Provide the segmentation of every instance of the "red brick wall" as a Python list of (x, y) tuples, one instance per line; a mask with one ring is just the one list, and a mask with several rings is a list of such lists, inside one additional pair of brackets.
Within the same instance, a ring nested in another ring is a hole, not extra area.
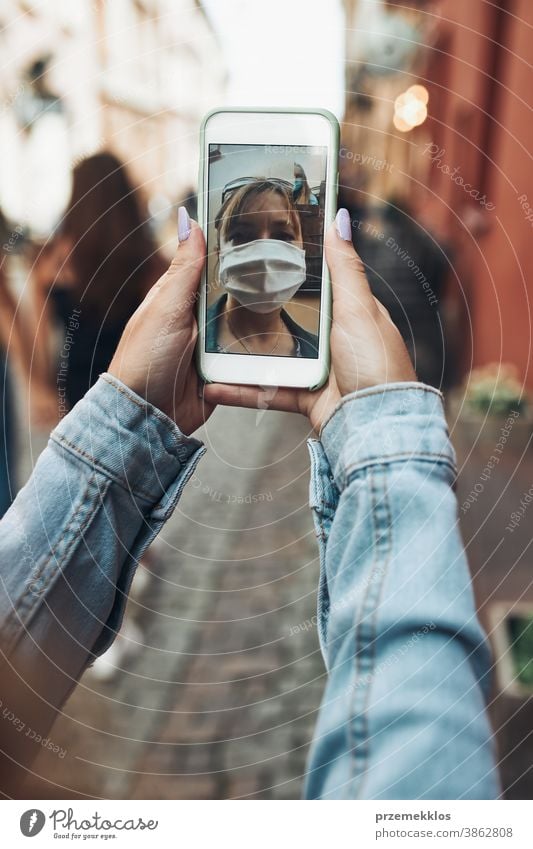
[(533, 75), (525, 63), (533, 63), (533, 3), (529, 0), (503, 0), (504, 11), (482, 0), (442, 0), (439, 41), (432, 51), (427, 75), (431, 95), (428, 127), (441, 154), (440, 162), (458, 173), (495, 208), (488, 212), (434, 162), (429, 167), (422, 207), (435, 228), (449, 238), (455, 250), (455, 272), (450, 283), (455, 300), (463, 307), (465, 340), (464, 367), (502, 360), (515, 363), (529, 386), (533, 388), (531, 317), (533, 297), (533, 222), (528, 222), (518, 198), (525, 193), (533, 210), (533, 166), (531, 146)]

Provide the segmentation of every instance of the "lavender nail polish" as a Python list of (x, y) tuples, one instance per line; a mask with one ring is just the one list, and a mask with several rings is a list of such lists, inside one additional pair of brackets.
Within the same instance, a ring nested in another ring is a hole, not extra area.
[(190, 221), (189, 216), (185, 207), (181, 205), (178, 209), (178, 239), (180, 243), (188, 239), (191, 231), (190, 225)]
[(335, 223), (338, 236), (346, 241), (352, 241), (352, 232), (350, 216), (348, 210), (344, 208), (340, 208), (337, 213)]

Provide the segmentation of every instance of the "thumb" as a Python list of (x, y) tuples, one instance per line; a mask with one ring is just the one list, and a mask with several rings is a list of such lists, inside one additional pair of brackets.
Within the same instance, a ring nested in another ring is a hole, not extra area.
[(335, 221), (328, 229), (325, 240), (325, 254), (332, 281), (333, 309), (333, 316), (339, 318), (345, 313), (373, 313), (376, 309), (376, 303), (369, 286), (363, 264), (353, 246), (350, 216), (346, 209), (339, 209)]
[(188, 217), (187, 210), (183, 206), (178, 209), (178, 245), (170, 266), (161, 281), (167, 287), (172, 289), (174, 294), (180, 301), (184, 301), (196, 294), (205, 262), (206, 252), (205, 238), (201, 229), (197, 222)]

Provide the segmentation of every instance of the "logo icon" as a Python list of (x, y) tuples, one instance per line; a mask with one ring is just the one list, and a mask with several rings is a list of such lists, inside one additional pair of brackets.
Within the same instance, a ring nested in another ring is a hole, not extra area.
[(20, 828), (23, 835), (27, 837), (33, 837), (40, 833), (45, 824), (46, 818), (44, 813), (37, 809), (30, 809), (23, 813), (20, 819)]
[[(258, 408), (256, 415), (255, 425), (258, 426), (265, 413), (269, 408), (270, 401), (274, 398), (279, 388), (278, 386), (274, 385), (275, 381), (273, 376), (271, 383), (268, 385), (261, 385), (260, 387), (263, 391), (259, 397), (257, 406)], [(270, 372), (270, 375), (274, 376), (275, 372)], [(267, 373), (267, 379), (269, 376)]]

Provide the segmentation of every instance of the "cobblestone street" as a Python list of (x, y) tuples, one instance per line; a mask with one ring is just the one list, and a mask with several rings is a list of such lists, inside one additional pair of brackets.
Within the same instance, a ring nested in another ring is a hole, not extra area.
[(68, 753), (63, 758), (44, 752), (36, 763), (35, 773), (50, 780), (32, 778), (28, 791), (30, 797), (168, 798), (292, 798), (300, 796), (307, 751), (324, 682), (324, 671), (315, 628), (310, 621), (315, 612), (318, 556), (308, 503), (309, 460), (305, 443), (308, 427), (303, 418), (284, 414), (218, 409), (201, 437), (209, 447), (173, 516), (159, 537), (151, 579), (140, 596), (129, 601), (126, 619), (141, 628), (143, 644), (110, 680), (100, 682), (89, 669), (49, 735)]

